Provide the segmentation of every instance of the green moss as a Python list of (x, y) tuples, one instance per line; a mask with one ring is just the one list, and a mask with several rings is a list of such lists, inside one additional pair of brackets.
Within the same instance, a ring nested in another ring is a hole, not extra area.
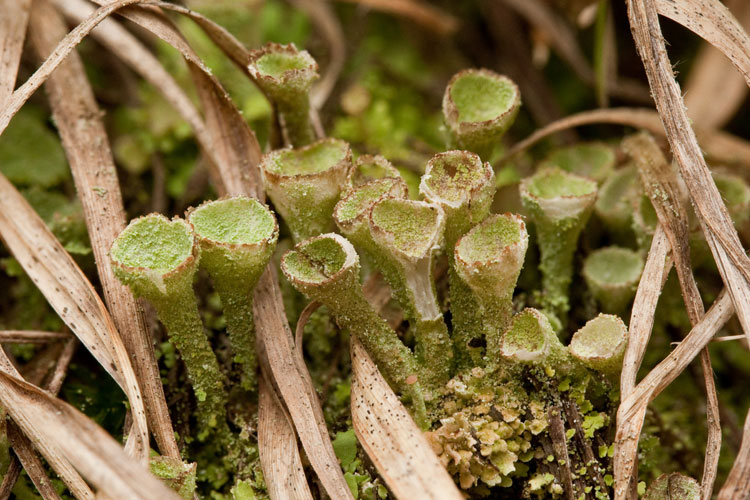
[(517, 98), (516, 88), (510, 86), (504, 81), (483, 73), (466, 73), (454, 81), (450, 89), (451, 96), (459, 113), (459, 121), (464, 122), (478, 122), (491, 120), (508, 111), (512, 106)]

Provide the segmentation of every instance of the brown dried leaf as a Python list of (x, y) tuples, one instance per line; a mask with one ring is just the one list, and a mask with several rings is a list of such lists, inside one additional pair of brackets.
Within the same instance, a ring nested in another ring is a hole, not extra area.
[(254, 312), (259, 343), (267, 361), (269, 375), (286, 406), (296, 429), (308, 458), (329, 495), (335, 499), (352, 499), (353, 497), (345, 481), (333, 449), (324, 420), (321, 406), (309, 375), (294, 346), (291, 333), (285, 315), (275, 267), (269, 266), (261, 278), (254, 295)]
[[(181, 458), (172, 427), (154, 352), (153, 343), (142, 311), (129, 289), (114, 277), (109, 251), (115, 239), (125, 227), (125, 213), (116, 170), (101, 114), (78, 53), (73, 52), (48, 79), (45, 86), (55, 120), (72, 171), (78, 197), (81, 202), (105, 300), (130, 357), (143, 393), (148, 418), (162, 454), (176, 458)], [(37, 0), (31, 16), (29, 38), (40, 58), (44, 60), (67, 33), (67, 28), (60, 16), (47, 1)]]
[(613, 461), (615, 476), (615, 499), (620, 500), (627, 498), (628, 486), (630, 479), (634, 473), (636, 464), (633, 458), (637, 450), (638, 440), (648, 404), (676, 378), (709, 342), (731, 317), (734, 313), (734, 306), (725, 288), (720, 294), (706, 314), (678, 346), (647, 375), (633, 390), (627, 397), (623, 397), (617, 413), (617, 431), (615, 439), (615, 451)]
[(33, 344), (52, 342), (71, 338), (70, 334), (65, 332), (36, 331), (32, 330), (2, 330), (0, 333), (0, 343), (35, 343)]
[(297, 439), (290, 417), (279, 401), (273, 389), (261, 375), (259, 383), (259, 404), (258, 433), (259, 453), (269, 496), (274, 500), (313, 500), (304, 472), (297, 445)]
[[(671, 167), (654, 140), (648, 133), (644, 132), (625, 138), (622, 143), (623, 150), (633, 158), (638, 169), (642, 184), (654, 207), (661, 225), (669, 239), (673, 258), (688, 316), (692, 326), (696, 325), (704, 315), (705, 309), (692, 270), (690, 259), (688, 216), (687, 209), (680, 193), (677, 174)], [(703, 498), (710, 498), (715, 480), (721, 444), (721, 431), (718, 402), (708, 348), (706, 347), (700, 352), (707, 397), (707, 411), (708, 433), (701, 490)]]
[(138, 382), (121, 339), (104, 305), (91, 284), (72, 258), (55, 238), (38, 215), (4, 176), (0, 176), (0, 235), (6, 246), (61, 318), (122, 388), (128, 397), (133, 417), (134, 426), (129, 436), (128, 450), (145, 462), (148, 455), (148, 436), (145, 412)]
[(31, 0), (0, 0), (0, 104), (11, 95), (13, 91), (25, 37), (30, 12)]
[(463, 496), (408, 413), (356, 337), (351, 337), (351, 354), (353, 375), (351, 387), (351, 410), (354, 429), (359, 441), (394, 495), (401, 500), (462, 500)]
[(145, 468), (128, 456), (120, 445), (92, 421), (71, 406), (28, 383), (4, 372), (0, 372), (0, 402), (23, 431), (38, 447), (41, 442), (57, 452), (76, 468), (89, 483), (112, 498), (149, 500), (155, 498), (167, 500), (179, 500), (180, 497), (155, 477), (149, 474)]
[[(684, 94), (689, 116), (695, 122), (706, 128), (722, 128), (735, 114), (748, 95), (748, 88), (742, 76), (738, 74), (730, 61), (725, 57), (721, 51), (707, 43), (699, 51), (693, 62), (685, 84)], [(728, 0), (725, 5), (736, 15), (737, 19), (747, 31), (750, 26), (750, 2), (743, 0)], [(720, 95), (720, 99), (715, 98)]]
[[(36, 442), (36, 447), (45, 458), (50, 465), (57, 473), (74, 496), (81, 500), (93, 500), (94, 495), (90, 488), (68, 460), (49, 442)], [(2, 485), (3, 490), (10, 494), (21, 468), (12, 465), (19, 462), (13, 461), (7, 472)], [(20, 379), (21, 376), (3, 350), (0, 348), (0, 371)], [(20, 434), (14, 446), (15, 453), (33, 454), (32, 443), (24, 434)], [(35, 470), (30, 473), (35, 475)]]
[[(717, 0), (653, 0), (650, 8), (684, 26), (703, 38), (720, 51), (731, 61), (744, 77), (748, 85), (750, 85), (750, 38), (739, 21), (732, 14), (726, 6)], [(655, 11), (653, 17), (653, 22), (659, 24)], [(663, 43), (660, 30), (658, 30), (658, 39)]]

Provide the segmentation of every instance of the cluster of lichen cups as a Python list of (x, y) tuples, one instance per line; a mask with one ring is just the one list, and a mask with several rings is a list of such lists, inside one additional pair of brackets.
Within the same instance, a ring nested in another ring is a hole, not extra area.
[[(618, 378), (627, 337), (625, 325), (617, 315), (626, 314), (643, 268), (643, 255), (657, 218), (639, 183), (635, 166), (616, 167), (615, 149), (604, 143), (586, 143), (554, 150), (519, 187), (524, 215), (490, 213), (496, 191), (495, 173), (488, 161), (519, 110), (520, 94), (511, 80), (487, 70), (465, 70), (452, 77), (442, 102), (449, 147), (456, 148), (430, 158), (419, 184), (420, 200), (410, 199), (405, 181), (388, 159), (363, 154), (355, 160), (348, 143), (333, 138), (316, 140), (310, 117), (309, 89), (318, 76), (314, 59), (290, 46), (271, 44), (253, 53), (248, 70), (275, 106), (286, 148), (266, 153), (260, 165), (267, 194), (297, 245), (280, 259), (282, 273), (300, 293), (323, 304), (339, 326), (360, 340), (394, 390), (401, 395), (443, 462), (464, 489), (511, 485), (518, 478), (525, 495), (550, 496), (563, 492), (555, 472), (569, 457), (552, 455), (544, 442), (552, 414), (564, 404), (577, 408), (586, 436), (571, 427), (565, 439), (589, 439), (606, 424), (618, 391)], [(252, 318), (252, 292), (274, 249), (280, 231), (272, 212), (258, 201), (240, 197), (209, 202), (187, 212), (186, 220), (151, 215), (134, 220), (114, 243), (111, 253), (117, 277), (152, 303), (185, 363), (198, 405), (199, 436), (230, 436), (225, 417), (229, 390), (204, 331), (192, 286), (197, 267), (206, 269), (220, 298), (235, 359), (243, 368), (242, 387), (253, 390), (257, 365)], [(593, 212), (613, 242), (629, 246), (637, 238), (638, 250), (612, 246), (589, 252), (579, 273), (601, 312), (574, 333), (566, 347), (559, 338), (569, 332), (570, 291), (581, 234)], [(361, 284), (361, 258), (367, 269), (380, 272), (409, 325), (407, 335), (401, 336), (369, 302)], [(513, 299), (530, 241), (538, 245), (541, 283), (532, 295)], [(746, 215), (750, 200), (750, 187), (733, 177), (719, 174), (717, 179), (735, 202), (738, 219)], [(447, 297), (436, 290), (436, 261), (447, 265)], [(573, 475), (585, 476), (600, 465), (588, 464)]]

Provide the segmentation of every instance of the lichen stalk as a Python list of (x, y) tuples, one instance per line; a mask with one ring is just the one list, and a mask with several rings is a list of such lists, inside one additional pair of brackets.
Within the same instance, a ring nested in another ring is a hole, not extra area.
[(297, 147), (309, 144), (315, 140), (315, 134), (310, 119), (310, 106), (309, 93), (313, 82), (319, 78), (317, 64), (307, 51), (298, 51), (294, 44), (282, 45), (274, 43), (269, 43), (260, 49), (251, 52), (248, 69), (258, 85), (273, 102), (276, 108), (287, 143)]
[(340, 235), (331, 233), (312, 238), (299, 243), (282, 257), (281, 266), (282, 271), (296, 289), (313, 300), (319, 301), (329, 309), (339, 325), (358, 337), (388, 382), (398, 391), (411, 398), (415, 418), (422, 427), (429, 425), (426, 413), (424, 386), (416, 358), (381, 317), (373, 309), (367, 301), (361, 288), (359, 257), (350, 242)]
[(278, 226), (274, 217), (268, 208), (255, 200), (243, 197), (236, 197), (205, 203), (187, 214), (188, 220), (195, 233), (201, 248), (200, 266), (208, 272), (221, 301), (227, 325), (227, 331), (236, 360), (243, 368), (243, 388), (254, 389), (256, 385), (257, 358), (255, 351), (255, 334), (253, 316), (253, 291), (274, 250), (278, 235)]
[(482, 337), (484, 333), (484, 326), (478, 316), (472, 313), (479, 307), (471, 290), (463, 280), (457, 275), (454, 263), (454, 248), (459, 238), (475, 225), (483, 221), (489, 214), (495, 191), (495, 178), (494, 171), (488, 163), (483, 163), (479, 155), (466, 151), (449, 151), (434, 156), (428, 163), (420, 184), (420, 193), (429, 201), (440, 206), (445, 213), (445, 246), (449, 261), (449, 275), (450, 297), (454, 328), (453, 341), (459, 367), (477, 366), (481, 363), (482, 349), (471, 347), (471, 341)]
[(346, 142), (337, 139), (327, 138), (297, 149), (282, 149), (266, 154), (260, 162), (267, 193), (275, 208), (288, 225), (295, 242), (333, 230), (332, 212), (340, 197), (352, 164), (351, 150)]
[(152, 214), (132, 221), (114, 242), (110, 253), (115, 274), (121, 282), (129, 286), (136, 296), (145, 298), (153, 304), (160, 320), (166, 328), (170, 339), (180, 353), (183, 360), (198, 403), (198, 420), (202, 429), (198, 437), (205, 439), (212, 428), (221, 435), (228, 436), (225, 405), (228, 399), (218, 361), (205, 334), (192, 284), (200, 256), (200, 248), (195, 243), (190, 227), (182, 219), (169, 220), (159, 214)]
[(444, 119), (450, 134), (452, 147), (476, 152), (484, 161), (489, 161), (495, 147), (507, 130), (514, 122), (521, 104), (519, 89), (511, 79), (486, 69), (468, 69), (455, 74), (448, 83), (443, 97), (443, 111)]
[(416, 338), (416, 354), (428, 383), (437, 386), (444, 384), (450, 378), (453, 362), (453, 349), (449, 334), (438, 303), (432, 272), (433, 254), (440, 249), (445, 223), (443, 210), (437, 205), (416, 201), (393, 198), (385, 198), (373, 205), (369, 215), (369, 229), (378, 259), (385, 263), (383, 273), (412, 327)]
[(455, 269), (460, 277), (471, 289), (481, 309), (472, 312), (479, 316), (484, 327), (488, 359), (492, 362), (500, 357), (501, 337), (510, 323), (513, 312), (513, 294), (523, 263), (528, 244), (528, 236), (525, 225), (520, 216), (513, 214), (491, 215), (457, 241), (454, 251)]
[(567, 315), (570, 306), (568, 293), (573, 274), (573, 260), (579, 237), (589, 218), (597, 195), (597, 184), (592, 180), (566, 172), (558, 168), (542, 169), (531, 177), (524, 179), (520, 185), (522, 202), (536, 228), (541, 261), (539, 266), (542, 273), (542, 291), (541, 302), (544, 309), (560, 325), (555, 325), (557, 330), (567, 322)]

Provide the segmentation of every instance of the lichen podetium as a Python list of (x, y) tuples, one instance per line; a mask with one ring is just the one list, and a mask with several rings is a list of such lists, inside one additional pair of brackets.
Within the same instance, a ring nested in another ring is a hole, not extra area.
[(152, 214), (133, 220), (114, 242), (110, 252), (115, 274), (123, 283), (129, 286), (136, 296), (144, 297), (153, 304), (172, 341), (180, 353), (186, 367), (198, 404), (198, 417), (201, 430), (198, 438), (206, 439), (213, 430), (225, 438), (229, 435), (226, 420), (226, 404), (228, 399), (223, 377), (217, 359), (205, 334), (192, 284), (200, 257), (200, 247), (196, 245), (190, 227), (184, 220), (177, 218), (170, 220), (158, 214)]

